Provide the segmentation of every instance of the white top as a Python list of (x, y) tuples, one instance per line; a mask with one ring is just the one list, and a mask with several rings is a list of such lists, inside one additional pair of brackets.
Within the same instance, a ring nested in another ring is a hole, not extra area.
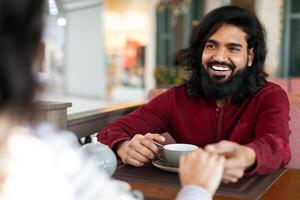
[[(80, 149), (75, 135), (66, 131), (60, 131), (48, 125), (44, 124), (33, 129), (29, 128), (15, 128), (8, 142), (8, 147), (9, 159), (7, 163), (7, 169), (6, 178), (0, 196), (0, 200), (97, 200), (103, 199), (112, 200), (131, 200), (135, 198), (129, 192), (128, 188), (118, 181), (112, 179), (104, 172), (95, 167), (98, 166), (91, 160), (86, 158)], [(206, 200), (211, 199), (207, 191), (197, 186), (187, 186), (182, 189), (176, 200), (188, 200), (199, 199)]]
[(201, 187), (196, 185), (187, 185), (182, 188), (178, 194), (176, 200), (210, 200), (212, 199), (208, 191)]
[(9, 158), (8, 175), (6, 178), (0, 199), (7, 200), (82, 200), (111, 199), (129, 200), (134, 198), (126, 191), (121, 189), (117, 181), (112, 181), (107, 174), (97, 169), (95, 164), (91, 161), (86, 159), (79, 150), (76, 137), (72, 134), (56, 130), (52, 127), (47, 125), (43, 125), (34, 130), (27, 128), (16, 128), (8, 143)]

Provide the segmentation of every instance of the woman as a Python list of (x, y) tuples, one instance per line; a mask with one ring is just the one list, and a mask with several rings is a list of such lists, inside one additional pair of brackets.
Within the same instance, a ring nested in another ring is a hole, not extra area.
[[(79, 152), (76, 137), (71, 133), (59, 131), (48, 125), (39, 125), (35, 122), (34, 107), (32, 102), (37, 88), (33, 76), (32, 70), (39, 57), (38, 49), (42, 33), (43, 21), (43, 0), (0, 0), (0, 7), (0, 125), (0, 199), (9, 200), (23, 199), (38, 200), (58, 200), (119, 199), (134, 199), (129, 192), (123, 189), (113, 180), (104, 173), (98, 170), (93, 162), (87, 159)], [(180, 177), (184, 186), (177, 199), (199, 198), (210, 199), (219, 184), (223, 169), (224, 159), (217, 155), (200, 150), (187, 155), (181, 160)], [(191, 173), (190, 167), (193, 167), (193, 173)]]

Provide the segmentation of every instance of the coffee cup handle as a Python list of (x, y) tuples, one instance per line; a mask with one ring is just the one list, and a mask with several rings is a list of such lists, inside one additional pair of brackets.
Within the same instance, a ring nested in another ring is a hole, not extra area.
[(162, 149), (156, 157), (156, 159), (163, 161), (165, 161), (164, 153)]

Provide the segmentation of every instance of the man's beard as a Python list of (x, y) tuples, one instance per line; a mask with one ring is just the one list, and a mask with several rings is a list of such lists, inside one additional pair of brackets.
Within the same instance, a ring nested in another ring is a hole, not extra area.
[(201, 89), (206, 97), (212, 99), (220, 100), (221, 99), (225, 99), (233, 95), (239, 91), (243, 85), (245, 76), (246, 76), (247, 70), (247, 66), (243, 69), (237, 70), (228, 80), (223, 83), (217, 83), (213, 81), (206, 69), (202, 66), (201, 67)]

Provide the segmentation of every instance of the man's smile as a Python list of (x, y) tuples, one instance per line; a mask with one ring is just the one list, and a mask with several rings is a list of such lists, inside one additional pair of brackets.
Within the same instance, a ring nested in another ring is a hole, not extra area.
[(207, 70), (210, 75), (214, 80), (218, 80), (218, 81), (222, 80), (224, 81), (228, 79), (232, 74), (234, 69), (235, 69), (235, 66), (231, 64), (227, 63), (209, 62), (207, 65)]
[(212, 66), (213, 69), (217, 71), (225, 71), (230, 70), (230, 68), (226, 66)]

